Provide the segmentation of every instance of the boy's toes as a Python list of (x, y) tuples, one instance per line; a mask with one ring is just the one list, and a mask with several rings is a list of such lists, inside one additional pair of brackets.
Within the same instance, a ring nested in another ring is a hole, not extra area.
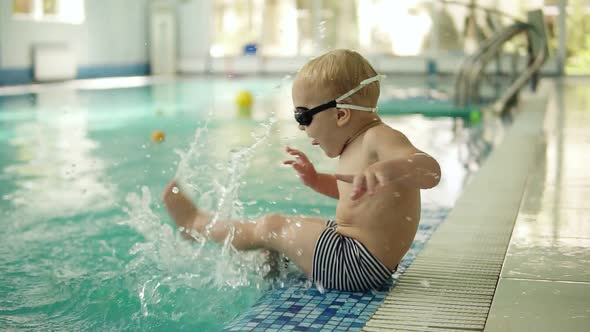
[(177, 182), (174, 180), (172, 180), (167, 186), (164, 190), (162, 194), (162, 200), (166, 201), (166, 200), (170, 199), (170, 195), (174, 195), (179, 193), (180, 191)]

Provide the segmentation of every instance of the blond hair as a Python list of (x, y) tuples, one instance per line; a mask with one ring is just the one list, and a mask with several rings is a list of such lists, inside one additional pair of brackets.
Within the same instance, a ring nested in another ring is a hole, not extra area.
[[(343, 49), (336, 49), (313, 59), (304, 65), (297, 74), (296, 79), (304, 80), (312, 88), (316, 91), (326, 91), (332, 99), (336, 98), (349, 91), (359, 85), (361, 81), (377, 75), (376, 71), (364, 57), (355, 51)], [(351, 96), (352, 100), (363, 106), (375, 107), (379, 97), (380, 89), (379, 82), (375, 82), (368, 85)]]

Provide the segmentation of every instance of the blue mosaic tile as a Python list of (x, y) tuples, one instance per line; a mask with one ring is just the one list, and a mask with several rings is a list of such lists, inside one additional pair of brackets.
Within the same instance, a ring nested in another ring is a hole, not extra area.
[(402, 260), (399, 267), (389, 284), (377, 291), (372, 291), (364, 293), (357, 293), (330, 290), (326, 290), (322, 293), (315, 288), (310, 288), (303, 278), (294, 280), (292, 284), (283, 288), (268, 290), (256, 304), (231, 322), (225, 327), (225, 331), (359, 331), (383, 301), (391, 288), (395, 287), (396, 281), (404, 272), (424, 246), (426, 242), (434, 231), (449, 213), (449, 209), (438, 209), (423, 209), (421, 222), (415, 239), (409, 251)]

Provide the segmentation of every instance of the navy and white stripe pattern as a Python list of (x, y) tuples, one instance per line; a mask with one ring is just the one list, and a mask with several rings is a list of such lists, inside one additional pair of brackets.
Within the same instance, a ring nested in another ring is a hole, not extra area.
[(391, 276), (393, 272), (391, 271), (374, 256), (370, 253), (362, 243), (354, 239), (342, 235), (336, 232), (336, 222), (333, 220), (327, 220), (327, 227), (322, 233), (319, 238), (314, 251), (313, 260), (313, 268), (312, 275), (313, 281), (328, 289), (335, 289), (349, 291), (365, 291), (373, 289), (377, 289), (385, 283)]

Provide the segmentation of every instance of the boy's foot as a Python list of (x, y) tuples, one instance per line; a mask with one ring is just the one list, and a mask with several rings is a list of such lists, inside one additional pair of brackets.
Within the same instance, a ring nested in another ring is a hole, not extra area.
[(198, 225), (197, 218), (199, 216), (199, 212), (197, 208), (192, 202), (181, 190), (175, 180), (172, 180), (165, 189), (162, 195), (162, 198), (170, 215), (178, 227), (183, 227), (187, 232), (191, 229), (201, 232), (204, 225)]

